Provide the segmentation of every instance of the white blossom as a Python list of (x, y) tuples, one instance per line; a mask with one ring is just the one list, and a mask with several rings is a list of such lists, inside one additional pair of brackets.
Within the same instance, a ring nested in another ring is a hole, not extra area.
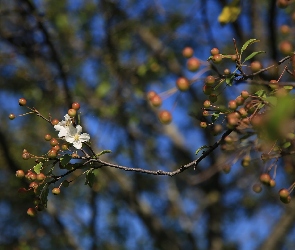
[(82, 142), (86, 142), (89, 141), (90, 137), (90, 135), (86, 133), (82, 133), (82, 127), (79, 125), (78, 124), (75, 128), (73, 125), (69, 125), (71, 126), (68, 126), (68, 132), (65, 136), (64, 139), (68, 142), (72, 144), (77, 149), (81, 149), (82, 147)]
[(61, 138), (66, 136), (69, 132), (69, 127), (72, 126), (73, 126), (72, 123), (71, 117), (67, 114), (63, 117), (65, 117), (65, 120), (60, 122), (56, 125), (54, 127), (56, 131), (59, 131), (58, 137)]

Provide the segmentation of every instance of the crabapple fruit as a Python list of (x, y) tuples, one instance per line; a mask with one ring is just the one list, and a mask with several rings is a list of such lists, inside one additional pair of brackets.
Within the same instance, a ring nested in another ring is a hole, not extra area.
[(190, 47), (185, 47), (182, 51), (182, 53), (183, 57), (187, 58), (191, 58), (193, 56), (194, 52), (194, 50)]
[(25, 100), (27, 99), (21, 98), (19, 100), (19, 105), (21, 106), (25, 106), (27, 101)]
[(169, 124), (172, 120), (172, 116), (170, 112), (166, 110), (161, 110), (163, 111), (160, 111), (158, 115), (159, 119), (162, 124)]
[(73, 104), (72, 102), (72, 109), (79, 110), (80, 108), (80, 104), (78, 102), (74, 102)]
[(197, 58), (193, 57), (189, 59), (188, 58), (187, 65), (188, 70), (193, 72), (197, 71), (200, 67), (201, 63), (200, 62)]
[(53, 187), (52, 192), (54, 195), (59, 195), (61, 191), (60, 192), (60, 188), (54, 188)]
[(189, 80), (187, 78), (183, 77), (179, 77), (176, 82), (176, 84), (177, 88), (181, 91), (187, 91), (189, 89), (190, 85)]

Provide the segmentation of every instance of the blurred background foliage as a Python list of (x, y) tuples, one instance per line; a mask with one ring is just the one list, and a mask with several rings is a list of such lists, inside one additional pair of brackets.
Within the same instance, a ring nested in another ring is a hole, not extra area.
[[(200, 117), (202, 104), (206, 97), (202, 91), (203, 81), (208, 72), (199, 76), (188, 92), (175, 94), (164, 100), (164, 107), (172, 112), (173, 123), (165, 127), (158, 121), (157, 110), (151, 108), (146, 99), (146, 93), (150, 90), (161, 92), (174, 88), (177, 77), (184, 75), (191, 78), (196, 75), (186, 70), (186, 61), (180, 53), (186, 45), (194, 48), (196, 57), (203, 61), (204, 69), (212, 47), (218, 47), (223, 54), (235, 54), (232, 38), (236, 39), (239, 47), (251, 37), (261, 41), (251, 46), (253, 50), (263, 50), (268, 53), (257, 57), (265, 67), (282, 58), (278, 45), (283, 40), (294, 41), (294, 4), (285, 9), (277, 8), (275, 0), (263, 1), (240, 1), (240, 15), (226, 24), (219, 24), (218, 17), (231, 1), (219, 0), (202, 1), (130, 0), (61, 0), (57, 1), (35, 0), (0, 0), (0, 100), (1, 104), (0, 145), (0, 249), (185, 249), (231, 250), (236, 249), (293, 249), (295, 245), (294, 231), (295, 203), (284, 205), (279, 202), (276, 190), (282, 187), (287, 187), (294, 179), (294, 158), (279, 164), (276, 189), (265, 189), (261, 194), (254, 194), (251, 188), (264, 168), (260, 159), (253, 160), (249, 169), (243, 169), (237, 160), (228, 176), (218, 170), (225, 164), (230, 163), (239, 155), (239, 149), (229, 153), (218, 150), (205, 159), (195, 170), (191, 169), (173, 177), (153, 176), (105, 168), (98, 171), (96, 182), (92, 189), (84, 185), (84, 180), (81, 176), (68, 188), (63, 188), (59, 197), (49, 196), (48, 209), (33, 218), (26, 215), (27, 208), (32, 206), (32, 196), (17, 193), (18, 188), (27, 185), (26, 181), (15, 179), (15, 171), (19, 169), (27, 170), (35, 164), (32, 160), (23, 161), (21, 155), (24, 148), (36, 155), (44, 154), (50, 147), (43, 139), (45, 133), (55, 134), (54, 129), (38, 117), (27, 115), (8, 122), (9, 113), (20, 114), (27, 111), (18, 106), (18, 98), (24, 97), (46, 117), (49, 113), (53, 118), (62, 119), (73, 101), (80, 102), (83, 130), (90, 134), (93, 148), (98, 151), (111, 148), (112, 152), (104, 159), (110, 162), (137, 168), (172, 171), (196, 158), (195, 152), (201, 145), (211, 145), (220, 138), (214, 137), (210, 129), (201, 130), (197, 119), (188, 115), (192, 112)], [(247, 89), (249, 85), (241, 84), (224, 90), (219, 100), (229, 100), (237, 96), (242, 88)], [(280, 69), (259, 77), (268, 80), (278, 76)], [(290, 32), (282, 34), (280, 27), (284, 24), (290, 26)], [(234, 68), (233, 63), (221, 67)]]

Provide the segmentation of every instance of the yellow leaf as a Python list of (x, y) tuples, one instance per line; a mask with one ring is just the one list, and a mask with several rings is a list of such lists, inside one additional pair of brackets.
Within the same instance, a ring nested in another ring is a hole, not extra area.
[(240, 14), (241, 10), (240, 4), (240, 0), (233, 0), (231, 3), (223, 8), (221, 13), (218, 18), (219, 23), (223, 24), (221, 25), (227, 24), (227, 23), (236, 21), (236, 20)]

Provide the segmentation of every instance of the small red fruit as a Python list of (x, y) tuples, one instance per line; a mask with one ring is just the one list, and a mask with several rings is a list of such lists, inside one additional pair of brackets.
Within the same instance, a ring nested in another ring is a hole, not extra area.
[(214, 77), (210, 75), (211, 76), (207, 76), (205, 80), (205, 84), (207, 85), (211, 85), (210, 86), (215, 84), (215, 78)]
[(272, 179), (269, 174), (265, 173), (264, 173), (260, 175), (260, 180), (263, 184), (268, 185), (269, 185), (271, 179)]
[(46, 134), (44, 137), (44, 138), (46, 141), (50, 141), (52, 138), (50, 134)]
[(221, 63), (222, 59), (222, 55), (221, 54), (217, 54), (212, 57), (213, 62), (217, 64)]
[(276, 185), (276, 181), (273, 179), (271, 179), (269, 183), (270, 187), (274, 187)]
[(252, 187), (252, 189), (255, 193), (259, 193), (263, 190), (262, 189), (261, 185), (256, 183), (256, 185), (255, 183)]
[(158, 94), (154, 91), (149, 91), (146, 95), (148, 100), (150, 100), (155, 96)]
[(34, 208), (30, 208), (27, 210), (27, 214), (30, 216), (34, 217), (37, 213), (36, 209)]
[(179, 77), (176, 82), (176, 84), (177, 88), (181, 91), (187, 91), (189, 89), (190, 85), (189, 80), (187, 78), (183, 77)]
[(207, 127), (207, 123), (205, 122), (200, 122), (200, 127), (202, 128), (206, 128)]
[(57, 151), (61, 150), (60, 149), (60, 146), (58, 145), (56, 145), (51, 148)]
[(277, 6), (280, 8), (287, 8), (290, 2), (290, 0), (277, 0)]
[(57, 151), (54, 149), (50, 149), (47, 154), (49, 159), (50, 158), (53, 159), (51, 158), (56, 158), (57, 154)]
[(225, 70), (224, 68), (224, 75), (228, 75), (232, 72), (230, 70), (226, 68)]
[(293, 50), (293, 46), (291, 42), (284, 40), (286, 41), (282, 41), (279, 45), (279, 48), (280, 52), (284, 55), (288, 55), (292, 54)]
[(29, 186), (31, 188), (36, 189), (38, 187), (38, 183), (34, 182), (31, 182)]
[(244, 90), (241, 92), (241, 96), (245, 99), (246, 99), (250, 96), (249, 95), (248, 91)]
[(23, 153), (22, 156), (23, 159), (26, 160), (30, 159), (30, 157), (31, 157), (29, 153), (25, 152), (27, 153)]
[(71, 117), (75, 117), (77, 113), (77, 111), (76, 110), (72, 108), (73, 109), (69, 109), (68, 111), (68, 115)]
[(54, 118), (51, 122), (52, 125), (57, 125), (59, 122), (59, 120), (55, 119)]
[(19, 105), (21, 106), (25, 106), (27, 101), (25, 100), (27, 99), (21, 98), (19, 100)]
[(68, 144), (62, 144), (61, 149), (65, 151), (68, 150)]
[(220, 134), (223, 130), (223, 128), (221, 124), (215, 124), (213, 128), (213, 135), (217, 135)]
[(286, 199), (290, 194), (288, 190), (289, 189), (284, 188), (279, 190), (279, 194), (280, 198)]
[(11, 114), (13, 113), (9, 114), (9, 119), (12, 120), (16, 118), (15, 114)]
[(224, 165), (222, 168), (222, 171), (227, 174), (231, 171), (231, 166), (227, 164), (228, 165)]
[(37, 174), (36, 179), (39, 181), (43, 181), (46, 177), (47, 176), (42, 173), (38, 173), (40, 174)]
[(58, 140), (56, 138), (52, 138), (50, 141), (50, 145), (53, 146), (55, 146), (59, 144)]
[(238, 58), (237, 55), (232, 55), (231, 58), (231, 60), (235, 62), (235, 60), (236, 62)]
[(80, 108), (80, 104), (78, 102), (74, 102), (73, 104), (72, 102), (72, 109), (79, 110)]
[(219, 54), (219, 49), (217, 48), (212, 48), (211, 51), (210, 51), (212, 56)]
[(262, 69), (262, 66), (260, 62), (258, 61), (253, 61), (250, 65), (250, 67), (253, 73), (255, 73)]
[(288, 204), (286, 203), (290, 203), (291, 199), (290, 192), (286, 189), (284, 188), (280, 190), (279, 193), (280, 199), (283, 203)]
[(206, 102), (205, 100), (203, 104), (204, 108), (209, 108), (211, 106), (211, 102), (208, 100), (206, 100)]
[(26, 175), (26, 177), (29, 181), (33, 181), (36, 180), (36, 174), (32, 172), (30, 172), (30, 173)]
[(209, 112), (206, 110), (203, 111), (203, 116), (205, 117), (209, 116)]
[(237, 108), (237, 104), (235, 100), (231, 100), (230, 102), (229, 100), (228, 107), (229, 109), (234, 110)]
[(60, 193), (60, 188), (54, 188), (53, 187), (52, 192), (54, 195), (59, 195)]
[(235, 100), (237, 105), (240, 106), (244, 104), (245, 100), (242, 96), (238, 96)]
[(191, 58), (193, 56), (194, 52), (194, 50), (190, 47), (185, 47), (182, 52), (183, 57), (187, 58)]
[(26, 175), (25, 174), (23, 170), (17, 170), (16, 173), (16, 177), (18, 178), (22, 178)]
[(200, 67), (201, 63), (200, 62), (197, 58), (193, 57), (189, 59), (188, 58), (187, 65), (188, 70), (193, 72), (197, 71)]
[(279, 88), (278, 81), (276, 80), (270, 80), (270, 84), (268, 85), (272, 88), (270, 89), (278, 89)]
[(282, 25), (280, 28), (280, 32), (284, 35), (288, 35), (289, 34), (291, 29), (290, 30), (290, 26), (286, 25)]
[(151, 98), (150, 101), (151, 105), (154, 107), (160, 107), (162, 104), (162, 98), (158, 95), (157, 94)]
[(172, 120), (172, 116), (170, 112), (166, 110), (161, 110), (163, 111), (160, 111), (158, 116), (161, 123), (165, 124), (169, 124)]
[(247, 116), (248, 114), (246, 110), (245, 111), (245, 107), (244, 109), (243, 107), (238, 110), (238, 111), (242, 118), (248, 117)]

